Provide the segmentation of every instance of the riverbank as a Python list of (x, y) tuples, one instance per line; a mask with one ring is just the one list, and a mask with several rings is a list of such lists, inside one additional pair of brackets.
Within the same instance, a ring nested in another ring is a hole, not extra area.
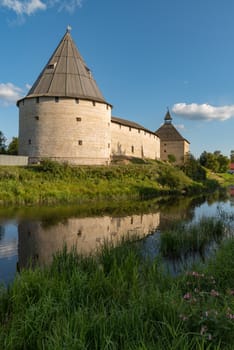
[(169, 195), (190, 194), (206, 192), (213, 189), (218, 186), (218, 181), (211, 179), (201, 182), (194, 181), (188, 177), (180, 170), (172, 165), (157, 161), (140, 164), (114, 165), (106, 167), (90, 167), (86, 166), (78, 167), (74, 167), (49, 161), (45, 161), (40, 165), (28, 167), (0, 167), (0, 205), (42, 205), (40, 204), (52, 205), (62, 203), (79, 203), (105, 201), (135, 200), (151, 198), (163, 195)]
[[(234, 346), (233, 334), (234, 330), (234, 259), (234, 242), (233, 238), (223, 242), (220, 249), (205, 266), (199, 266), (174, 278), (164, 270), (160, 256), (152, 261), (143, 254), (136, 236), (133, 241), (125, 240), (118, 246), (105, 245), (95, 256), (83, 257), (73, 251), (69, 253), (65, 248), (62, 253), (55, 256), (52, 265), (43, 269), (28, 270), (22, 271), (8, 290), (0, 289), (0, 345), (1, 349), (103, 349), (157, 349), (161, 350), (178, 349), (200, 349), (231, 350)], [(224, 227), (219, 220), (211, 223), (210, 229), (224, 234)], [(193, 235), (200, 232), (200, 225), (193, 229)]]
[(231, 174), (227, 172), (225, 173), (214, 173), (207, 169), (207, 175), (209, 179), (216, 181), (222, 186), (226, 187), (229, 186), (234, 185), (234, 174)]

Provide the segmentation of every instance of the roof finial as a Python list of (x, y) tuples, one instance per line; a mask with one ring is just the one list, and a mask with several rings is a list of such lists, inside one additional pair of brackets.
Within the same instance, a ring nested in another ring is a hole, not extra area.
[(170, 114), (169, 108), (167, 106), (167, 112), (164, 118), (166, 124), (171, 124), (172, 118)]
[(69, 24), (67, 27), (67, 32), (70, 33), (72, 29), (72, 28)]

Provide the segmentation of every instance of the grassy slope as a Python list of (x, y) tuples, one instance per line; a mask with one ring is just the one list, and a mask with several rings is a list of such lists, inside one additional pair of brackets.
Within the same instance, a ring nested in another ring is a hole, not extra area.
[(25, 168), (15, 167), (0, 167), (0, 204), (18, 204), (20, 205), (66, 203), (72, 202), (79, 203), (87, 201), (108, 200), (139, 199), (156, 196), (160, 194), (177, 193), (185, 192), (190, 193), (200, 191), (204, 189), (204, 185), (195, 182), (188, 178), (184, 173), (170, 165), (160, 162), (151, 162), (147, 164), (142, 164), (114, 165), (107, 167), (70, 167), (66, 165), (60, 165), (49, 162), (41, 166), (37, 166)]
[(214, 173), (207, 169), (206, 168), (207, 174), (207, 176), (209, 179), (217, 181), (220, 185), (225, 186), (234, 185), (234, 174), (224, 173)]

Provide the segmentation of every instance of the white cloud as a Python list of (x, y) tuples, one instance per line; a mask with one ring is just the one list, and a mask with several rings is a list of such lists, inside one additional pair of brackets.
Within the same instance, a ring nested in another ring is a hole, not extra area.
[(173, 125), (177, 128), (175, 129), (184, 130), (185, 128), (184, 124), (176, 124), (175, 126), (175, 124)]
[(4, 7), (9, 9), (13, 11), (18, 15), (31, 15), (37, 11), (40, 10), (44, 10), (47, 8), (46, 4), (42, 2), (39, 0), (31, 0), (27, 1), (13, 0), (0, 0), (0, 3), (1, 7)]
[(32, 86), (33, 85), (31, 85), (27, 83), (26, 82), (25, 86), (27, 90), (30, 90)]
[(190, 104), (182, 103), (176, 103), (172, 108), (172, 112), (177, 115), (191, 120), (205, 120), (209, 121), (213, 120), (224, 121), (234, 117), (234, 105), (221, 106), (217, 107), (207, 104), (199, 104), (201, 105), (194, 103)]
[(11, 83), (5, 83), (7, 84), (1, 83), (0, 84), (0, 100), (4, 105), (8, 105), (16, 102), (17, 100), (21, 98), (23, 94), (23, 90), (20, 88)]
[(70, 13), (73, 13), (77, 7), (82, 7), (82, 4), (83, 0), (70, 0), (66, 1), (56, 0), (51, 0), (52, 6), (56, 5), (54, 4), (58, 5), (58, 10), (61, 11), (65, 10), (66, 11)]
[(46, 5), (39, 0), (31, 0), (31, 1), (27, 3), (26, 8), (27, 12), (26, 13), (27, 15), (31, 15), (32, 14), (38, 10), (44, 10), (48, 7)]
[(38, 0), (0, 0), (0, 7), (6, 8), (13, 11), (14, 12), (19, 16), (23, 16), (25, 15), (29, 16), (33, 14), (38, 11), (45, 10), (50, 7), (57, 7), (57, 10), (60, 11), (64, 10), (70, 13), (73, 13), (77, 7), (82, 7), (83, 0), (66, 0), (68, 1), (62, 0), (42, 0), (44, 1)]

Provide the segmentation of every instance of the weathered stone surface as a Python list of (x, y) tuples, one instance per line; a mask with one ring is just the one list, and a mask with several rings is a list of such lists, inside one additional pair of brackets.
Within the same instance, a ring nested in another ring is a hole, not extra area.
[(142, 130), (115, 123), (111, 123), (111, 154), (114, 156), (128, 156), (141, 158), (158, 159), (160, 158), (160, 140), (157, 136), (152, 133)]
[(26, 156), (7, 155), (6, 155), (0, 155), (0, 166), (24, 166), (28, 165), (28, 157)]
[(76, 99), (66, 98), (59, 98), (57, 103), (53, 97), (40, 97), (38, 104), (36, 98), (26, 99), (20, 102), (19, 139), (19, 154), (29, 156), (31, 161), (36, 161), (42, 158), (48, 158), (75, 164), (108, 164), (110, 160), (110, 153), (111, 135), (110, 131), (111, 115), (111, 107), (107, 104), (83, 100), (79, 100), (78, 104)]
[(160, 152), (160, 156), (161, 160), (169, 161), (168, 160), (168, 155), (174, 155), (176, 159), (176, 163), (179, 164), (184, 161), (184, 158), (187, 153), (188, 155), (189, 149), (189, 144), (186, 140), (176, 141), (170, 141), (166, 140), (168, 141), (161, 141)]

